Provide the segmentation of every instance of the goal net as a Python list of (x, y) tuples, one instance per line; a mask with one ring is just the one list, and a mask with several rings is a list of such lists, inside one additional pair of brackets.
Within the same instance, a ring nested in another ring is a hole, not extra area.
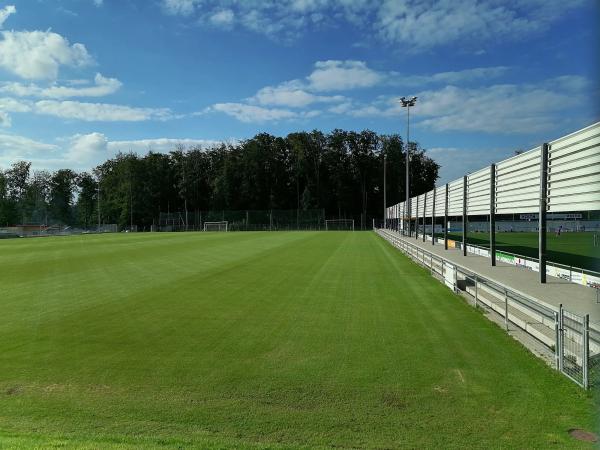
[(218, 222), (204, 222), (204, 228), (203, 226), (204, 231), (218, 231), (227, 232), (228, 230), (228, 221), (220, 221)]
[(335, 220), (325, 220), (325, 229), (328, 231), (344, 230), (347, 231), (349, 230), (354, 231), (354, 219), (337, 219)]

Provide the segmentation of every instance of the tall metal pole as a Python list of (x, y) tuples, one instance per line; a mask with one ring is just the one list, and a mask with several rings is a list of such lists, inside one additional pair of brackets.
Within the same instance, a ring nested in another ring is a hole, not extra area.
[(463, 215), (462, 220), (463, 224), (462, 243), (463, 256), (467, 256), (467, 239), (468, 227), (467, 204), (467, 176), (463, 176), (463, 212), (462, 210)]
[(495, 163), (490, 166), (490, 234), (490, 243), (491, 265), (496, 267), (496, 227), (495, 214), (496, 208), (495, 203), (496, 169)]
[(541, 150), (540, 183), (539, 221), (538, 229), (539, 233), (538, 239), (539, 241), (538, 247), (539, 251), (539, 265), (540, 283), (546, 283), (546, 232), (547, 225), (546, 221), (547, 199), (548, 158), (548, 152), (549, 144), (543, 143)]
[(423, 209), (423, 229), (422, 238), (423, 242), (426, 242), (426, 219), (427, 199), (427, 193), (424, 194)]
[[(411, 220), (412, 210), (410, 202), (410, 177), (409, 173), (410, 161), (409, 155), (410, 143), (410, 136), (409, 132), (410, 118), (410, 107), (415, 105), (417, 97), (413, 97), (409, 99), (403, 97), (399, 100), (402, 106), (407, 108), (407, 130), (406, 153), (405, 159), (406, 173), (406, 184), (405, 188), (406, 194), (406, 202), (408, 213), (407, 217), (408, 233), (407, 233), (410, 237), (410, 224)], [(417, 219), (418, 222), (418, 216)]]
[(132, 194), (131, 177), (130, 179), (129, 191), (130, 199), (130, 232), (132, 232), (133, 224), (133, 218), (132, 199)]
[(387, 194), (386, 172), (387, 159), (387, 155), (388, 154), (384, 153), (383, 175), (383, 213), (384, 211), (383, 218), (384, 221), (383, 228), (387, 228), (387, 198), (386, 194)]
[(435, 186), (433, 190), (432, 203), (432, 245), (435, 245), (435, 216), (436, 210), (435, 212), (436, 196), (436, 190)]
[(410, 237), (410, 226), (411, 222), (412, 210), (410, 202), (410, 191), (409, 166), (410, 162), (409, 155), (409, 144), (410, 140), (409, 135), (409, 125), (410, 109), (410, 105), (407, 105), (407, 141), (406, 145), (405, 168), (405, 186), (406, 198), (405, 200), (408, 207), (408, 215), (407, 220), (408, 230), (408, 234)]
[(449, 187), (448, 182), (445, 186), (445, 200), (444, 221), (443, 227), (444, 231), (444, 249), (448, 251), (448, 214), (449, 192)]
[(418, 213), (419, 209), (419, 198), (417, 195), (416, 200), (415, 220), (415, 237), (418, 241), (419, 235), (418, 236), (419, 229), (419, 217)]
[(98, 216), (98, 231), (100, 231), (101, 220), (100, 203), (100, 182), (98, 179), (98, 185), (97, 192), (98, 190), (97, 198), (98, 208), (97, 206), (98, 212), (97, 210)]

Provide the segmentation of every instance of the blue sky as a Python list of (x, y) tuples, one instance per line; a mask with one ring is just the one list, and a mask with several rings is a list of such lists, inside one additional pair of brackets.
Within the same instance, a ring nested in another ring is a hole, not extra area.
[(138, 0), (0, 0), (0, 168), (20, 159), (31, 160), (35, 169), (88, 169), (119, 151), (168, 151), (176, 145), (209, 145), (215, 141), (244, 139), (263, 131), (278, 135), (301, 130), (364, 129), (406, 135), (405, 114), (396, 101), (401, 96), (418, 95), (417, 106), (411, 110), (411, 134), (442, 166), (440, 183), (499, 160), (595, 122), (600, 118), (599, 6), (596, 0), (511, 0), (427, 0)]

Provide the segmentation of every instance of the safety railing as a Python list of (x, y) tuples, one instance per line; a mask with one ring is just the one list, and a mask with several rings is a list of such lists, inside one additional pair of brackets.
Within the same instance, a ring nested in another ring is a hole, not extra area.
[(579, 385), (587, 389), (589, 385), (600, 384), (600, 324), (589, 323), (589, 316), (579, 316), (560, 308), (556, 310), (523, 293), (495, 280), (483, 276), (414, 244), (399, 234), (386, 229), (376, 229), (378, 234), (416, 262), (429, 270), (431, 275), (439, 279), (455, 292), (467, 294), (473, 301), (474, 306), (494, 312), (503, 320), (505, 329), (509, 331), (510, 325), (515, 326), (543, 344), (554, 353), (555, 365), (558, 370)]

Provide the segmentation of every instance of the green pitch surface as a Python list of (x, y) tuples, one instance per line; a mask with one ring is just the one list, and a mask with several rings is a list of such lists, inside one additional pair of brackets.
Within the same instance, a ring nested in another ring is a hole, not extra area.
[(130, 234), (2, 241), (0, 247), (0, 448), (66, 447), (73, 448), (313, 448), (317, 447), (390, 448), (590, 448), (567, 435), (570, 428), (594, 429), (593, 398), (530, 354), (494, 324), (372, 232), (281, 232), (277, 233), (220, 233)]
[[(547, 233), (547, 257), (549, 261), (596, 271), (600, 271), (600, 247), (594, 247), (594, 232), (566, 232), (557, 237), (555, 233)], [(496, 234), (497, 249), (538, 259), (538, 233), (532, 232), (504, 232)], [(489, 233), (469, 233), (467, 237), (468, 242), (480, 246), (489, 247)], [(449, 233), (449, 238), (462, 241), (462, 233)]]

